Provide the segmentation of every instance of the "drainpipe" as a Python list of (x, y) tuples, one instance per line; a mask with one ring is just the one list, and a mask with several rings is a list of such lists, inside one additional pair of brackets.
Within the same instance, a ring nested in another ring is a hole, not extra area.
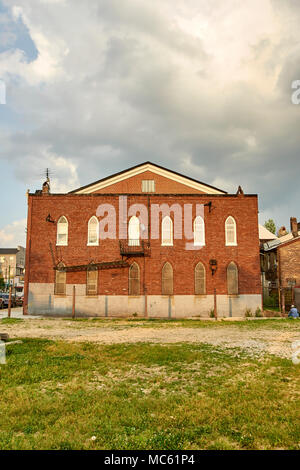
[(31, 241), (31, 237), (32, 215), (32, 199), (29, 195), (29, 189), (27, 192), (28, 211), (27, 218), (27, 230), (26, 245), (25, 264), (24, 287), (24, 296), (23, 315), (28, 315), (28, 294), (29, 290), (30, 270), (30, 261)]

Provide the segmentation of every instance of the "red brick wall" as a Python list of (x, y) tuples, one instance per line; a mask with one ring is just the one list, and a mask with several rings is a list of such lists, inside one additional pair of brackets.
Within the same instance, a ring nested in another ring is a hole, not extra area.
[(288, 283), (287, 279), (296, 278), (296, 285), (300, 287), (300, 239), (295, 240), (282, 246), (278, 249), (280, 258), (279, 263), (280, 268), (281, 286), (284, 287), (288, 287)]
[[(208, 195), (158, 196), (154, 195), (149, 198), (151, 203), (160, 204), (164, 202), (170, 205), (174, 203), (185, 204), (193, 204), (195, 211), (195, 204), (212, 201), (212, 212), (205, 206), (206, 246), (198, 251), (186, 251), (185, 240), (174, 240), (174, 247), (163, 247), (160, 240), (151, 240), (151, 257), (141, 258), (131, 258), (130, 262), (135, 260), (141, 268), (141, 294), (143, 294), (143, 272), (145, 260), (145, 279), (148, 294), (161, 295), (161, 272), (164, 262), (169, 261), (174, 268), (174, 294), (194, 294), (194, 267), (201, 260), (206, 268), (207, 294), (212, 294), (215, 287), (218, 294), (227, 294), (226, 269), (229, 262), (235, 261), (239, 268), (239, 294), (261, 294), (259, 251), (257, 196), (214, 196)], [(54, 283), (54, 272), (49, 243), (56, 249), (56, 224), (46, 222), (46, 218), (49, 213), (56, 222), (62, 214), (67, 217), (69, 224), (69, 232), (68, 247), (57, 247), (57, 252), (66, 265), (77, 265), (92, 262), (112, 261), (121, 259), (118, 240), (102, 240), (98, 247), (87, 247), (87, 224), (90, 217), (95, 214), (99, 203), (112, 203), (116, 209), (117, 221), (119, 204), (118, 195), (29, 195), (28, 232), (26, 266), (26, 282), (39, 283)], [(128, 294), (128, 269), (99, 270), (99, 294), (117, 295)], [(229, 215), (234, 216), (237, 224), (237, 235), (238, 247), (225, 247), (224, 222)], [(79, 283), (86, 284), (86, 272), (67, 273), (67, 284)], [(134, 203), (143, 203), (147, 206), (147, 196), (143, 195), (128, 196), (128, 207)], [(218, 260), (218, 268), (213, 278), (208, 264), (211, 258)]]
[(165, 177), (159, 175), (150, 171), (146, 171), (141, 174), (127, 178), (117, 183), (113, 184), (95, 192), (96, 193), (141, 193), (142, 184), (142, 180), (155, 180), (155, 192), (159, 194), (168, 194), (172, 193), (183, 194), (203, 193), (198, 190), (177, 182)]

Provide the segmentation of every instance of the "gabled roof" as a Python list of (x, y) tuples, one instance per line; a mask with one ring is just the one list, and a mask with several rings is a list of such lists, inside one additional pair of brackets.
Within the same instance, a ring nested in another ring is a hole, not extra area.
[(142, 173), (146, 171), (151, 171), (159, 175), (173, 180), (207, 194), (227, 194), (227, 192), (192, 178), (150, 162), (143, 163), (101, 179), (90, 184), (76, 189), (70, 192), (70, 194), (88, 194), (104, 188), (111, 185), (119, 182), (123, 180)]
[(298, 236), (296, 237), (294, 237), (292, 233), (288, 233), (288, 234), (271, 241), (264, 244), (264, 250), (267, 251), (277, 248), (278, 248), (288, 243), (295, 241), (300, 241), (300, 231), (298, 231)]
[(277, 236), (264, 227), (265, 226), (259, 225), (259, 239), (262, 240), (276, 240), (277, 238)]
[(17, 254), (19, 250), (16, 248), (0, 248), (0, 254)]

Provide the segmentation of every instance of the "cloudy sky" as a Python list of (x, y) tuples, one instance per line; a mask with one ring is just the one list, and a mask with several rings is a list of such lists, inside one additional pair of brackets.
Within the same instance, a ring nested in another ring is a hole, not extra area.
[(245, 192), (259, 193), (260, 221), (273, 217), (277, 225), (289, 225), (289, 216), (300, 217), (300, 162), (300, 105), (291, 104), (292, 82), (300, 77), (300, 1), (293, 0), (87, 0), (0, 0), (0, 77), (6, 86), (6, 104), (0, 104), (0, 163), (1, 187), (0, 246), (13, 246), (25, 243), (26, 190), (41, 189), (45, 167), (52, 169), (52, 191), (65, 192), (141, 162), (150, 160), (231, 192), (241, 184)]

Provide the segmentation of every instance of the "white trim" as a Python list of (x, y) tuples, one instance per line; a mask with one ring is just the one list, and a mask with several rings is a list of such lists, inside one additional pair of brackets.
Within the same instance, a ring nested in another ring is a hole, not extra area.
[[(194, 227), (194, 246), (205, 246), (205, 223), (203, 217), (199, 216), (197, 216), (194, 220), (193, 229)], [(202, 220), (202, 232), (201, 230), (202, 241), (198, 242), (195, 241), (195, 236), (196, 232), (195, 227), (197, 218)]]
[[(93, 216), (89, 219), (88, 224), (88, 233), (87, 242), (87, 246), (99, 246), (99, 221), (96, 216)], [(94, 219), (97, 221), (97, 227), (96, 231), (97, 235), (97, 241), (93, 243), (91, 242), (89, 242), (89, 226), (90, 222), (93, 218)]]
[[(230, 215), (231, 216), (228, 216), (225, 222), (225, 246), (237, 246), (237, 231), (236, 222), (234, 217)], [(228, 242), (227, 237), (227, 223), (230, 218), (234, 221), (234, 242)]]
[[(172, 219), (168, 216), (165, 216), (162, 221), (161, 228), (161, 246), (173, 246), (173, 223)], [(168, 219), (170, 223), (170, 229), (171, 241), (169, 242), (163, 242), (164, 236), (164, 226), (163, 228), (164, 222)]]
[[(58, 220), (57, 224), (56, 237), (56, 246), (68, 246), (68, 220), (66, 216), (62, 215)], [(58, 237), (59, 233), (58, 232), (58, 228), (60, 221), (63, 217), (66, 220), (67, 224), (67, 229), (66, 236), (67, 234), (66, 241), (67, 242), (60, 242), (58, 241)]]
[(189, 187), (200, 191), (206, 194), (225, 194), (222, 191), (212, 188), (200, 183), (191, 181), (190, 179), (183, 176), (177, 175), (171, 171), (158, 168), (150, 164), (146, 164), (132, 170), (129, 170), (121, 174), (114, 177), (109, 178), (102, 182), (96, 183), (91, 185), (86, 188), (76, 191), (75, 194), (87, 194), (95, 192), (117, 183), (134, 176), (138, 175), (147, 171), (150, 171), (160, 176), (162, 176), (182, 184)]

